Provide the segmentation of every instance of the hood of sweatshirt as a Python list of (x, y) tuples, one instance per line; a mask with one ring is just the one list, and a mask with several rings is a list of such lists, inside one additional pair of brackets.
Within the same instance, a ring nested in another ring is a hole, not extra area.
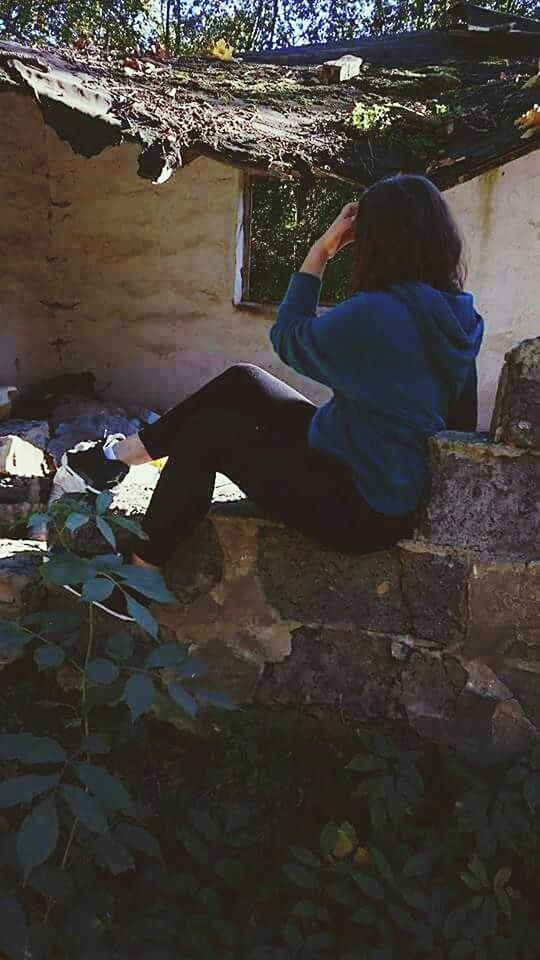
[(480, 348), (484, 329), (483, 318), (476, 312), (472, 295), (466, 292), (458, 293), (448, 293), (437, 290), (428, 285), (419, 283), (407, 283), (392, 287), (392, 293), (407, 306), (416, 319), (433, 363), (449, 386), (458, 396)]

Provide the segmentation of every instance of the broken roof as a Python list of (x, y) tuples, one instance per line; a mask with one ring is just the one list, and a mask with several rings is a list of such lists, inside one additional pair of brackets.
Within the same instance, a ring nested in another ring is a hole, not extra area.
[(443, 189), (531, 151), (540, 145), (540, 127), (524, 132), (514, 122), (539, 100), (538, 89), (523, 86), (537, 71), (536, 57), (540, 52), (540, 24), (534, 21), (484, 25), (481, 50), (476, 42), (477, 29), (464, 29), (463, 16), (478, 19), (477, 8), (462, 3), (455, 28), (445, 33), (409, 34), (351, 42), (364, 61), (357, 76), (344, 82), (329, 83), (317, 63), (352, 51), (349, 45), (309, 49), (300, 63), (290, 63), (290, 51), (271, 52), (276, 63), (224, 61), (207, 58), (177, 58), (164, 61), (97, 50), (26, 46), (0, 41), (0, 90), (16, 90), (36, 96), (46, 122), (79, 153), (92, 157), (108, 146), (127, 140), (140, 142), (139, 175), (163, 183), (174, 170), (201, 154), (249, 169), (284, 176), (332, 176), (364, 184), (398, 172), (424, 172)]

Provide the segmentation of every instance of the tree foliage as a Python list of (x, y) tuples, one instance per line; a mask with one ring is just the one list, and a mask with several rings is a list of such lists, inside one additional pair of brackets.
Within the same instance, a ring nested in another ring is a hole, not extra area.
[[(207, 0), (108, 0), (19, 0), (0, 0), (0, 36), (21, 40), (47, 40), (69, 44), (84, 38), (103, 46), (125, 48), (139, 43), (148, 44), (158, 41), (174, 54), (205, 51), (211, 41), (224, 37), (236, 51), (263, 49), (290, 44), (339, 41), (363, 34), (383, 34), (402, 30), (439, 28), (444, 26), (452, 0), (376, 0), (351, 3), (345, 0)], [(538, 12), (538, 0), (482, 0), (483, 5), (514, 15), (533, 15)]]

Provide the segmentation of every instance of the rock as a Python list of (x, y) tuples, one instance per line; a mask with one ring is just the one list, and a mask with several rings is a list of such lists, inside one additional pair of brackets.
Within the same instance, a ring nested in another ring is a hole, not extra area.
[(490, 433), (494, 441), (514, 444), (519, 447), (540, 449), (540, 337), (522, 342), (506, 354), (505, 361), (499, 383), (491, 424)]
[(82, 418), (103, 417), (119, 417), (139, 421), (140, 417), (127, 413), (124, 407), (109, 401), (105, 402), (90, 396), (83, 396), (75, 394), (62, 394), (55, 398), (54, 406), (49, 420), (53, 434), (56, 434), (61, 425), (75, 422)]
[(41, 450), (45, 451), (50, 438), (49, 426), (47, 421), (37, 420), (30, 420), (12, 419), (0, 425), (0, 438), (9, 435), (16, 436), (32, 444)]
[(472, 567), (468, 588), (469, 621), (465, 651), (470, 656), (490, 656), (495, 654), (520, 659), (540, 659), (540, 560), (526, 563), (510, 562), (484, 563), (477, 561)]
[(537, 494), (540, 471), (540, 457), (535, 452), (514, 446), (491, 443), (487, 434), (465, 434), (446, 432), (431, 438), (429, 444), (432, 474), (431, 489), (419, 522), (418, 539), (435, 545), (467, 549), (481, 555), (516, 557), (534, 555), (539, 540)]
[[(15, 503), (0, 503), (0, 528), (7, 528), (27, 520), (34, 508), (33, 504), (22, 501)], [(9, 531), (14, 536), (15, 532)]]
[(464, 637), (466, 621), (466, 586), (470, 564), (465, 558), (448, 549), (407, 540), (400, 545), (402, 569), (401, 589), (411, 622), (412, 633), (419, 638), (432, 640), (444, 646), (459, 644)]
[(34, 542), (26, 540), (0, 539), (0, 617), (23, 615), (39, 608), (39, 603), (45, 592), (38, 573), (43, 560), (43, 548)]
[(46, 457), (43, 451), (29, 442), (17, 436), (8, 435), (0, 438), (0, 475), (27, 477), (36, 477), (45, 476), (50, 472)]
[(305, 704), (332, 710), (345, 710), (358, 719), (377, 717), (397, 718), (403, 716), (397, 681), (399, 666), (391, 654), (391, 637), (367, 631), (356, 631), (340, 628), (302, 626), (293, 631), (291, 638), (291, 653), (283, 661), (265, 666), (255, 697), (260, 702), (278, 702), (294, 704)]

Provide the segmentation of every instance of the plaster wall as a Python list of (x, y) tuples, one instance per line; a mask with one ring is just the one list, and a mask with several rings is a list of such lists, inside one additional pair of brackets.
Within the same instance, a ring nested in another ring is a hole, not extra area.
[[(0, 383), (24, 383), (66, 370), (93, 369), (99, 386), (108, 397), (164, 409), (239, 359), (258, 363), (296, 386), (316, 402), (327, 398), (327, 390), (285, 368), (273, 353), (267, 338), (273, 311), (239, 309), (233, 305), (241, 173), (211, 160), (199, 159), (159, 188), (137, 177), (137, 146), (115, 147), (90, 160), (79, 157), (43, 124), (38, 108), (29, 97), (4, 92), (0, 99), (0, 260), (3, 270), (0, 291)], [(480, 426), (488, 423), (504, 352), (524, 338), (538, 333), (537, 298), (540, 269), (540, 156), (536, 152), (446, 193), (465, 235), (470, 268), (468, 284), (488, 325), (480, 362)]]
[(468, 265), (467, 288), (474, 293), (476, 304), (486, 323), (486, 331), (479, 361), (480, 426), (488, 426), (504, 354), (523, 339), (537, 336), (540, 331), (539, 297), (540, 293), (540, 151), (530, 154), (447, 191), (445, 197), (458, 221), (464, 238)]

